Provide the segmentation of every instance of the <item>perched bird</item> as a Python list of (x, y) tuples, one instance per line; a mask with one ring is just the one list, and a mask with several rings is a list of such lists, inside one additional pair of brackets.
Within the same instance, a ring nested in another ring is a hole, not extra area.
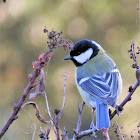
[[(77, 87), (83, 100), (86, 104), (87, 106), (91, 107), (93, 111), (93, 115), (91, 124), (90, 128), (93, 129), (93, 134), (95, 129), (99, 130), (105, 128), (109, 128), (110, 126), (110, 121), (108, 109), (108, 106), (116, 107), (117, 108), (118, 107), (116, 103), (117, 101), (118, 96), (120, 93), (122, 89), (122, 81), (121, 76), (117, 67), (114, 61), (108, 56), (103, 48), (98, 44), (94, 41), (88, 40), (81, 40), (75, 44), (72, 48), (69, 55), (64, 58), (64, 60), (72, 60), (76, 67), (76, 70), (75, 79)], [(96, 108), (96, 128), (94, 125), (94, 112)]]

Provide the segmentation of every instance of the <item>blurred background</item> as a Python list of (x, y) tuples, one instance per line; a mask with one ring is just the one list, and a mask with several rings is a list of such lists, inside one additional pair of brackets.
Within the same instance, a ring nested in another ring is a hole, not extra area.
[[(0, 2), (0, 128), (1, 130), (12, 113), (13, 104), (18, 102), (22, 95), (24, 90), (28, 83), (28, 74), (33, 72), (32, 63), (33, 61), (37, 60), (39, 55), (47, 50), (47, 36), (42, 32), (45, 26), (50, 30), (53, 28), (58, 31), (63, 31), (64, 37), (71, 40), (75, 43), (82, 39), (88, 39), (93, 40), (99, 43), (115, 61), (121, 73), (123, 81), (123, 91), (118, 100), (118, 105), (123, 100), (128, 93), (128, 87), (136, 82), (135, 73), (135, 69), (131, 69), (132, 61), (129, 57), (128, 50), (130, 47), (132, 41), (134, 38), (136, 47), (140, 44), (139, 35), (140, 37), (140, 31), (138, 25), (139, 10), (137, 9), (139, 6), (138, 0), (121, 0), (116, 1), (108, 0), (103, 1), (95, 0), (19, 0), (7, 0), (6, 3)], [(64, 114), (60, 122), (60, 129), (63, 133), (64, 126), (68, 131), (69, 137), (72, 138), (73, 132), (72, 133), (73, 128), (76, 128), (78, 117), (77, 101), (82, 102), (81, 98), (76, 88), (74, 79), (75, 67), (71, 62), (64, 62), (63, 58), (68, 55), (69, 51), (64, 51), (62, 47), (61, 49), (56, 49), (49, 64), (45, 69), (46, 90), (52, 114), (54, 116), (54, 108), (61, 109), (63, 99), (64, 81), (63, 75), (66, 68), (67, 74), (67, 80), (66, 103), (64, 110)], [(32, 122), (36, 123), (36, 131), (35, 140), (39, 140), (40, 131), (39, 130), (40, 125), (47, 130), (47, 127), (36, 119), (34, 107), (28, 106), (18, 114), (19, 118), (12, 124), (2, 139), (5, 140), (31, 140), (31, 135), (26, 133), (33, 132), (34, 128)], [(116, 119), (119, 125), (123, 127), (122, 133), (127, 135), (126, 140), (131, 138), (131, 132), (133, 129), (137, 129), (137, 126), (140, 121), (140, 100), (139, 87), (134, 94), (131, 101), (124, 107), (123, 113), (120, 117), (116, 116), (112, 121), (113, 124)], [(84, 130), (89, 128), (91, 120), (91, 109), (85, 106), (82, 119), (81, 130)], [(46, 107), (44, 96), (39, 96), (33, 101), (38, 104), (41, 114), (47, 119), (49, 119), (45, 111)], [(87, 136), (81, 140), (89, 140), (93, 139), (98, 140), (103, 140), (102, 133), (98, 132), (96, 138)], [(114, 132), (114, 127), (110, 127), (109, 134), (111, 139), (113, 140), (117, 139)], [(138, 140), (138, 133), (137, 130), (133, 132), (133, 139)], [(56, 140), (52, 129), (50, 135), (50, 140)], [(32, 120), (30, 117), (31, 114)]]

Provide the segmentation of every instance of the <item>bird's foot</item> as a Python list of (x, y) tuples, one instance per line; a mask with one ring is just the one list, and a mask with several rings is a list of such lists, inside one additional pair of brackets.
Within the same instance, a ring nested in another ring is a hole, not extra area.
[(95, 131), (98, 129), (94, 126), (93, 121), (90, 126), (90, 129), (92, 129), (92, 133), (94, 133), (92, 135), (96, 137), (95, 132)]
[(121, 111), (122, 113), (123, 107), (120, 107), (119, 105), (116, 105), (115, 109), (116, 108), (117, 115), (120, 116)]

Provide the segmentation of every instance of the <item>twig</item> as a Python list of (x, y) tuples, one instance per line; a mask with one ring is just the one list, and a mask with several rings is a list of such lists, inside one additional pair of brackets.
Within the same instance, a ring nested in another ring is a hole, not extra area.
[(35, 102), (25, 102), (27, 103), (23, 104), (21, 108), (23, 109), (26, 105), (32, 105), (36, 110), (36, 115), (39, 121), (42, 121), (40, 122), (47, 124), (51, 122), (49, 121), (47, 121), (40, 115), (38, 106), (37, 106)]
[[(131, 90), (126, 97), (118, 107), (120, 112), (121, 110), (122, 112), (123, 107), (127, 102), (131, 100), (131, 97), (136, 89), (139, 85), (139, 83), (137, 80), (133, 87), (131, 87), (128, 89), (132, 88), (132, 92)], [(117, 113), (116, 109), (111, 115), (110, 113), (110, 120), (114, 119), (113, 118)]]
[(140, 123), (137, 125), (138, 129), (138, 136), (139, 134), (138, 139), (140, 140)]
[(119, 126), (117, 122), (118, 121), (115, 121), (117, 126), (117, 130), (118, 129), (121, 136), (121, 140), (124, 140), (124, 138)]
[(133, 134), (132, 136), (133, 132), (133, 131), (137, 131), (138, 133), (138, 140), (140, 140), (140, 123), (138, 123), (137, 128), (138, 129), (133, 129), (130, 134), (131, 134), (131, 138), (135, 137), (134, 136)]
[(48, 140), (49, 139), (50, 129), (48, 126), (47, 132), (44, 132), (41, 126), (40, 127), (41, 134), (39, 135), (41, 139), (42, 140)]
[(33, 123), (34, 127), (34, 131), (32, 137), (32, 139), (30, 140), (34, 140), (36, 131), (36, 126), (34, 122)]
[(53, 127), (53, 129), (55, 133), (55, 135), (57, 135), (55, 127), (55, 124), (51, 115), (50, 109), (48, 101), (46, 92), (44, 93), (45, 95), (45, 99), (47, 108), (47, 112), (50, 118), (51, 123)]
[(93, 134), (93, 130), (91, 129), (89, 129), (84, 131), (77, 133), (79, 134), (76, 134), (73, 140), (77, 140), (83, 138), (81, 137), (87, 136)]
[[(76, 134), (74, 134), (74, 136), (73, 136), (73, 140), (75, 140), (78, 139), (77, 134), (78, 134), (79, 137), (80, 126), (81, 126), (82, 113), (83, 113), (84, 104), (86, 103), (84, 101), (82, 102), (81, 108), (79, 107), (79, 104), (78, 104), (79, 118), (78, 118), (77, 128), (76, 128), (76, 131), (74, 130), (74, 133), (76, 133)], [(80, 109), (79, 108), (80, 108)]]
[(79, 116), (76, 130), (77, 134), (80, 130), (81, 122), (83, 110), (85, 103), (83, 100), (81, 107), (79, 111)]
[(60, 136), (59, 127), (59, 122), (63, 113), (63, 110), (65, 106), (65, 102), (66, 88), (66, 83), (67, 73), (65, 70), (64, 79), (64, 89), (63, 102), (62, 106), (61, 111), (57, 109), (55, 109), (55, 126), (57, 134), (57, 140), (60, 140)]
[[(131, 49), (127, 51), (130, 53), (130, 58), (133, 59), (134, 63), (132, 66), (132, 68), (140, 69), (139, 68), (139, 66), (137, 62), (136, 55), (134, 48), (134, 40), (132, 40)], [(139, 48), (137, 53), (138, 55), (139, 53)]]
[(133, 59), (134, 63), (132, 64), (132, 68), (140, 69), (139, 68), (139, 66), (137, 62), (137, 55), (139, 55), (140, 53), (140, 47), (138, 45), (137, 50), (135, 53), (134, 44), (134, 40), (132, 40), (130, 51), (129, 49), (128, 52), (130, 55), (130, 59)]
[(32, 86), (35, 80), (38, 76), (40, 72), (40, 70), (35, 69), (34, 73), (33, 74), (32, 79), (30, 80), (28, 85), (24, 91), (24, 93), (17, 105), (17, 106), (14, 107), (14, 110), (11, 116), (2, 130), (1, 129), (0, 136), (0, 140), (2, 137), (8, 129), (10, 125), (11, 125), (13, 121), (17, 119), (19, 117), (17, 115), (20, 110), (22, 105), (29, 93), (33, 86)]
[[(127, 96), (126, 97), (119, 106), (118, 109), (119, 107), (119, 111), (122, 111), (123, 110), (123, 106), (129, 101), (131, 100), (131, 97), (136, 89), (140, 84), (140, 71), (139, 66), (136, 59), (136, 56), (134, 48), (134, 40), (133, 42), (132, 40), (131, 49), (127, 51), (130, 53), (130, 58), (133, 59), (134, 63), (132, 66), (132, 68), (136, 68), (137, 69), (136, 72), (136, 76), (137, 80), (132, 88), (132, 86), (129, 87), (129, 92)], [(110, 112), (110, 120), (116, 115), (117, 111), (116, 110), (111, 114)], [(137, 54), (139, 54), (140, 53), (140, 49), (138, 47), (138, 51)]]
[(44, 76), (45, 78), (44, 73), (44, 68), (41, 68), (40, 71), (40, 77), (36, 83), (34, 84), (35, 90), (33, 93), (30, 93), (29, 98), (29, 99), (33, 100), (34, 99), (41, 94), (43, 94), (45, 91), (45, 83)]
[[(28, 75), (29, 81), (29, 83), (25, 90), (23, 95), (19, 101), (17, 105), (18, 106), (14, 105), (14, 110), (12, 114), (7, 122), (3, 128), (0, 133), (0, 139), (1, 139), (12, 123), (12, 122), (18, 118), (18, 116), (17, 115), (20, 110), (23, 103), (29, 94), (30, 90), (37, 85), (34, 83), (36, 79), (40, 74), (41, 69), (45, 67), (49, 62), (51, 57), (51, 54), (54, 49), (59, 47), (63, 47), (65, 50), (68, 49), (70, 50), (73, 45), (72, 41), (67, 40), (63, 38), (62, 34), (63, 34), (62, 32), (58, 32), (52, 29), (53, 30), (49, 32), (47, 28), (45, 26), (44, 33), (46, 33), (49, 41), (47, 43), (47, 47), (50, 49), (44, 53), (43, 53), (38, 57), (38, 61), (35, 61), (31, 64), (33, 64), (33, 68), (35, 69), (33, 73)], [(5, 2), (6, 2), (6, 0), (2, 0)], [(52, 121), (51, 122), (52, 124)]]
[[(59, 124), (59, 122), (63, 113), (63, 112), (65, 105), (65, 101), (66, 89), (66, 85), (67, 73), (65, 69), (64, 80), (64, 91), (63, 98), (63, 102), (62, 106), (61, 111), (57, 109), (55, 109), (55, 125), (57, 132), (57, 140), (60, 140)], [(68, 137), (66, 129), (64, 127), (64, 134), (60, 135), (62, 136), (62, 139), (68, 140)]]
[[(36, 131), (36, 125), (33, 120), (31, 115), (28, 111), (24, 110), (29, 116), (31, 120), (31, 123), (32, 123), (33, 123), (34, 127), (34, 130), (31, 140), (34, 140), (35, 135)], [(31, 125), (31, 129), (32, 128), (32, 124)], [(24, 130), (24, 132), (25, 132), (25, 131)], [(27, 132), (26, 131), (26, 133), (27, 133)]]
[(62, 140), (69, 140), (68, 136), (68, 132), (64, 127), (64, 134), (60, 135), (62, 136)]
[(133, 131), (138, 131), (138, 129), (133, 129), (131, 132), (131, 138), (135, 137), (134, 136), (133, 134), (132, 136)]
[(60, 120), (63, 113), (63, 112), (65, 105), (65, 100), (66, 90), (66, 86), (67, 74), (66, 70), (65, 69), (64, 80), (64, 92), (63, 99), (63, 103), (59, 116), (59, 120)]
[[(55, 126), (57, 134), (56, 136), (57, 140), (60, 140), (60, 136), (59, 125), (59, 117), (58, 113), (59, 114), (60, 110), (55, 109), (55, 122)], [(56, 111), (56, 110), (57, 110), (58, 111)], [(56, 112), (59, 112), (57, 113)]]
[(135, 121), (127, 125), (128, 126), (132, 125), (133, 124), (139, 120), (135, 120)]

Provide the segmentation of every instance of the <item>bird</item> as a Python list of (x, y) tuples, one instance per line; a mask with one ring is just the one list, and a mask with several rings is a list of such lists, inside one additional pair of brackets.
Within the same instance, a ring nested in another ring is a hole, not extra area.
[[(108, 56), (106, 52), (99, 44), (94, 41), (85, 39), (79, 41), (72, 47), (70, 51), (70, 55), (66, 56), (63, 60), (72, 60), (76, 67), (75, 77), (75, 81), (79, 92), (83, 100), (88, 107), (92, 108), (92, 119), (90, 127), (93, 131), (93, 134), (95, 134), (95, 130), (108, 129), (109, 129), (110, 125), (110, 121), (109, 114), (108, 106), (111, 106), (117, 109), (117, 113), (119, 116), (119, 112), (117, 102), (118, 97), (120, 94), (122, 90), (122, 80), (120, 72), (112, 58)], [(96, 110), (96, 123), (94, 126), (94, 113)]]

